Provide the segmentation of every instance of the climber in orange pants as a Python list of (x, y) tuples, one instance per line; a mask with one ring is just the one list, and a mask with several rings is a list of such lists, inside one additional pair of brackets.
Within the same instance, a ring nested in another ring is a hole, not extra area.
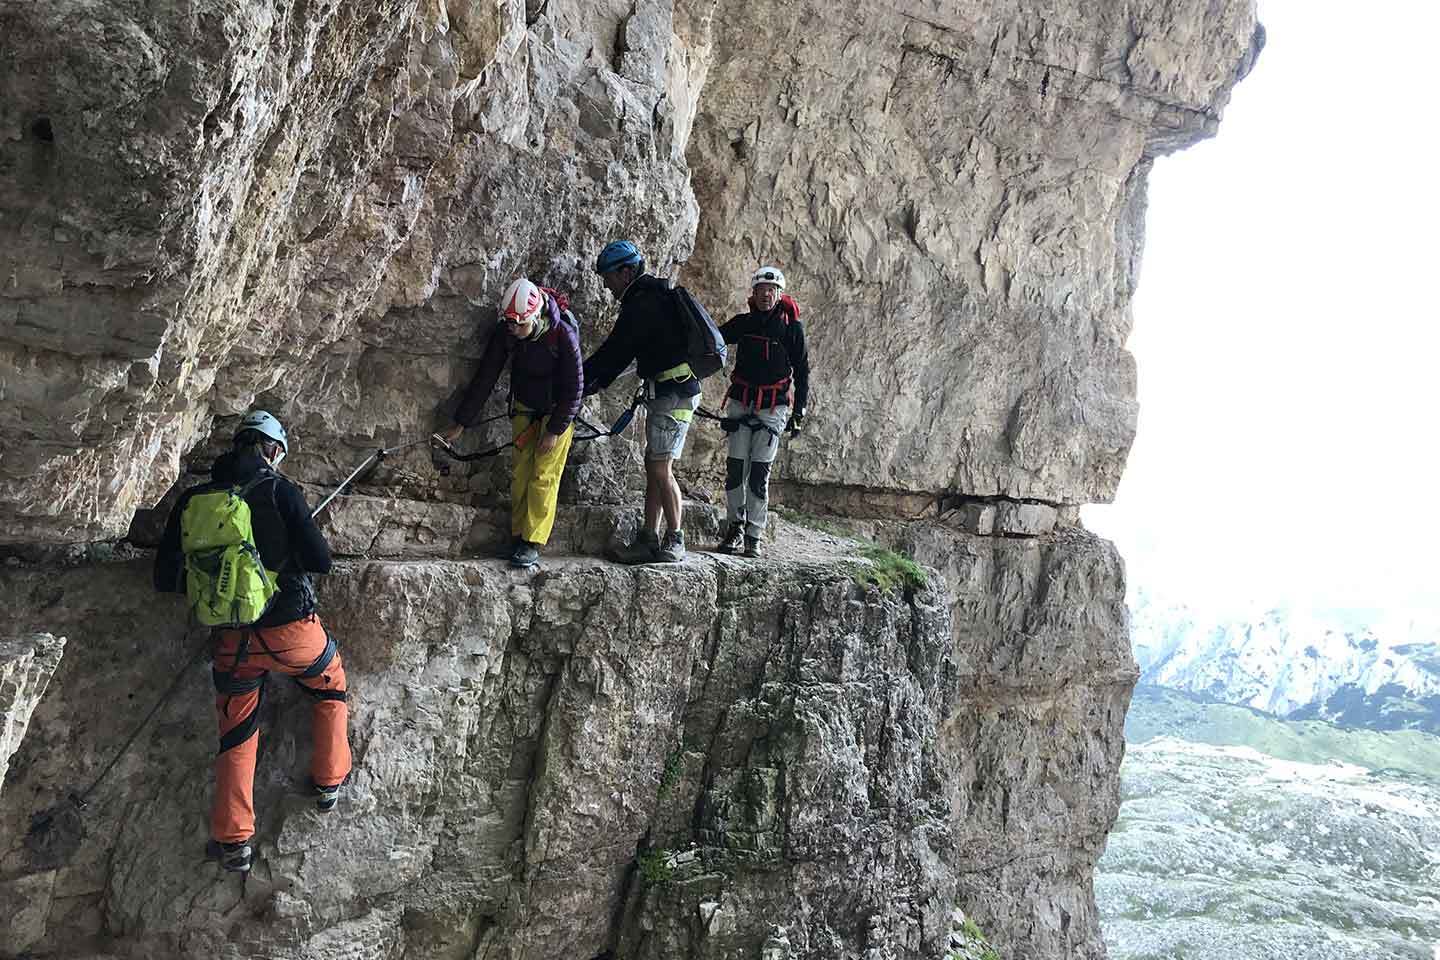
[(274, 627), (219, 631), (213, 659), (220, 748), (216, 761), (216, 783), (211, 826), (213, 839), (225, 845), (247, 841), (254, 833), (253, 781), (256, 762), (259, 719), (266, 674), (271, 671), (291, 676), (313, 698), (311, 778), (317, 789), (317, 804), (323, 812), (334, 806), (335, 796), (321, 796), (319, 785), (339, 785), (351, 770), (351, 755), (347, 738), (346, 678), (341, 655), (317, 616), (313, 615)]
[[(207, 506), (188, 527), (183, 519), (191, 502), (224, 490), (248, 512), (221, 502), (235, 516), (244, 517), (245, 537), (271, 577), (275, 589), (256, 619), (208, 620), (225, 626), (214, 633), (212, 664), (220, 738), (208, 855), (226, 870), (243, 873), (252, 869), (254, 824), (253, 783), (257, 752), (259, 713), (266, 677), (272, 671), (293, 677), (313, 698), (312, 791), (318, 811), (333, 811), (352, 763), (347, 737), (348, 708), (345, 671), (334, 641), (316, 615), (317, 596), (310, 575), (328, 573), (333, 565), (329, 544), (316, 525), (302, 491), (276, 469), (289, 451), (289, 436), (276, 418), (264, 411), (251, 411), (240, 421), (232, 450), (215, 460), (211, 482), (185, 491), (172, 510), (154, 561), (154, 583), (157, 591), (185, 593), (193, 605), (192, 580), (204, 599), (204, 561), (191, 562), (201, 548), (184, 546), (196, 523), (213, 521), (217, 507)], [(265, 581), (261, 578), (248, 587), (231, 585), (237, 598)]]

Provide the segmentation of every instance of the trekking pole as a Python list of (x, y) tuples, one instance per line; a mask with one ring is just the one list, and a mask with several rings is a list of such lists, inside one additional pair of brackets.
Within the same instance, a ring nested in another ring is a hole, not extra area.
[[(156, 714), (168, 703), (178, 690), (186, 675), (207, 651), (207, 644), (197, 644), (196, 649), (189, 659), (176, 674), (170, 685), (95, 779), (80, 793), (70, 792), (66, 798), (75, 811), (83, 811), (88, 805), (90, 796), (106, 778), (118, 762), (127, 752)], [(57, 804), (33, 816), (27, 836), (33, 838), (46, 834), (63, 808), (63, 804)], [(188, 638), (194, 622), (193, 613), (187, 620), (184, 638)]]
[(311, 519), (315, 518), (338, 496), (345, 492), (362, 474), (396, 452), (425, 442), (433, 438), (426, 437), (387, 448), (379, 448), (363, 461), (333, 490), (311, 511)]

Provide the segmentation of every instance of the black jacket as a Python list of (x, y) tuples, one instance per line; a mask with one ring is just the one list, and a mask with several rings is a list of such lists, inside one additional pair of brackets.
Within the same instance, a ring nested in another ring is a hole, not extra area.
[[(653, 380), (657, 374), (687, 361), (687, 346), (685, 329), (677, 314), (678, 307), (666, 281), (643, 273), (633, 281), (622, 297), (619, 317), (610, 335), (584, 363), (584, 394), (588, 396), (608, 386), (634, 361), (641, 379)], [(667, 382), (660, 387), (667, 393), (692, 396), (700, 392), (700, 380), (691, 378), (680, 382)]]
[(803, 326), (798, 318), (786, 321), (780, 304), (764, 314), (753, 311), (737, 315), (719, 328), (725, 343), (738, 344), (731, 388), (726, 395), (748, 406), (756, 406), (754, 386), (782, 382), (780, 396), (770, 395), (769, 402), (760, 402), (762, 408), (790, 401), (788, 379), (793, 378), (793, 412), (803, 418), (808, 404), (810, 368)]
[(276, 626), (306, 617), (315, 610), (315, 594), (307, 573), (325, 574), (332, 568), (331, 549), (311, 517), (304, 495), (294, 483), (274, 472), (260, 457), (232, 452), (222, 455), (213, 465), (211, 482), (186, 490), (171, 512), (154, 562), (154, 584), (157, 591), (185, 593), (180, 519), (190, 498), (199, 493), (244, 484), (266, 473), (275, 478), (256, 484), (246, 496), (252, 515), (252, 530), (265, 568), (278, 573), (278, 591), (267, 613), (257, 622), (257, 626)]

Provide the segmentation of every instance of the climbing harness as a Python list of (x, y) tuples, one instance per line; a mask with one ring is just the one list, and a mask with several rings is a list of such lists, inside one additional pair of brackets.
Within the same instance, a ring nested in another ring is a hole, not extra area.
[(725, 417), (708, 410), (702, 406), (696, 409), (695, 413), (703, 418), (716, 421), (725, 433), (730, 434), (742, 427), (755, 431), (759, 430), (770, 434), (772, 443), (778, 442), (780, 438), (780, 431), (766, 423), (753, 412), (748, 412), (742, 417)]
[(736, 374), (731, 377), (732, 389), (738, 387), (741, 392), (740, 402), (748, 406), (767, 408), (789, 403), (790, 389), (793, 379), (789, 376), (773, 382), (760, 384), (751, 383)]

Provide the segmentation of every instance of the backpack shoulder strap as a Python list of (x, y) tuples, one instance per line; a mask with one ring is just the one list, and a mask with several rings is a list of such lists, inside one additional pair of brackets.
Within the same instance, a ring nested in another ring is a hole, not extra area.
[[(279, 475), (272, 471), (266, 470), (239, 488), (238, 494), (243, 500), (250, 492), (261, 484), (268, 481), (276, 481), (278, 486)], [(272, 501), (276, 495), (272, 487)]]
[(781, 294), (778, 305), (780, 308), (779, 312), (783, 315), (785, 324), (788, 327), (792, 321), (797, 322), (800, 318), (800, 308), (797, 302), (788, 294)]

